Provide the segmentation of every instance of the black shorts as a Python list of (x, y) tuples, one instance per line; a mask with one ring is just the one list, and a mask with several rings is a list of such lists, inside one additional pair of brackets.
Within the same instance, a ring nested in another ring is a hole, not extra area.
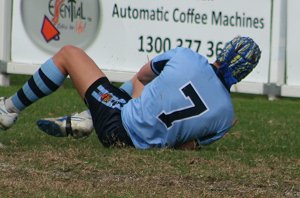
[(88, 89), (85, 95), (85, 101), (91, 113), (95, 130), (100, 141), (105, 147), (118, 146), (116, 147), (130, 146), (134, 146), (131, 140), (123, 126), (121, 116), (121, 108), (132, 98), (126, 92), (112, 85), (106, 77), (102, 77), (95, 81)]

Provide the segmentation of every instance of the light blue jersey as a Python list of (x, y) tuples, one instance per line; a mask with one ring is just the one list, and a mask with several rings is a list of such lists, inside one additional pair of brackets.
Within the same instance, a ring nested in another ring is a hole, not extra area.
[(176, 48), (160, 55), (154, 58), (151, 62), (153, 72), (157, 74), (156, 78), (146, 85), (140, 97), (129, 101), (123, 108), (121, 113), (123, 124), (134, 144), (136, 148), (145, 149), (153, 147), (173, 147), (194, 139), (197, 139), (200, 144), (209, 144), (222, 137), (231, 128), (234, 118), (234, 113), (232, 104), (230, 94), (216, 74), (214, 70), (205, 57), (187, 48)]

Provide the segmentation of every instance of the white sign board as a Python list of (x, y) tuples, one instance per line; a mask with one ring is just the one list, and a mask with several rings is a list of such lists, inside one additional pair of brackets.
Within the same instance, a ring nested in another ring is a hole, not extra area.
[(287, 28), (288, 26), (287, 35), (287, 66), (286, 70), (287, 74), (286, 81), (287, 85), (298, 86), (300, 85), (300, 80), (299, 76), (300, 72), (300, 64), (299, 60), (300, 54), (299, 46), (300, 42), (300, 28), (299, 13), (298, 11), (300, 7), (300, 1), (298, 0), (289, 0), (288, 3), (288, 23)]
[(178, 46), (188, 47), (203, 54), (213, 61), (216, 55), (226, 42), (238, 35), (252, 37), (260, 46), (263, 54), (258, 66), (246, 80), (249, 82), (268, 83), (269, 62), (270, 56), (271, 14), (272, 0), (183, 0), (162, 0), (149, 3), (149, 0), (104, 0), (100, 1), (88, 0), (76, 0), (72, 1), (62, 0), (14, 0), (13, 11), (12, 48), (12, 62), (38, 64), (42, 63), (63, 45), (73, 44), (83, 48), (93, 58), (100, 68), (109, 71), (137, 72), (142, 65), (159, 53)]

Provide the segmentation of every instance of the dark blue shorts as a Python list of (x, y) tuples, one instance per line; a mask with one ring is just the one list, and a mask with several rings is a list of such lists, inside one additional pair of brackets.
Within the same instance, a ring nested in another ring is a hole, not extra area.
[(116, 147), (130, 146), (134, 146), (131, 140), (123, 126), (121, 116), (121, 110), (124, 105), (132, 98), (126, 92), (111, 84), (106, 77), (102, 77), (95, 81), (88, 89), (85, 95), (85, 101), (91, 113), (95, 130), (100, 141), (105, 147), (118, 146)]

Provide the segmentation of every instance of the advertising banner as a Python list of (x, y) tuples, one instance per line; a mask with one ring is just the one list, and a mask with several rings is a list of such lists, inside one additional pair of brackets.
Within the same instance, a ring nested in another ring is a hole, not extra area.
[(271, 14), (272, 0), (183, 0), (163, 0), (152, 2), (145, 0), (38, 0), (14, 0), (13, 11), (12, 46), (12, 61), (16, 63), (22, 63), (41, 64), (63, 46), (70, 44), (83, 48), (101, 68), (107, 71), (137, 72), (141, 66), (156, 55), (177, 46), (188, 47), (208, 57), (209, 61), (213, 61), (226, 42), (237, 36), (250, 36), (260, 45), (263, 55), (258, 66), (245, 81), (263, 83), (268, 82), (269, 61), (270, 57)]

